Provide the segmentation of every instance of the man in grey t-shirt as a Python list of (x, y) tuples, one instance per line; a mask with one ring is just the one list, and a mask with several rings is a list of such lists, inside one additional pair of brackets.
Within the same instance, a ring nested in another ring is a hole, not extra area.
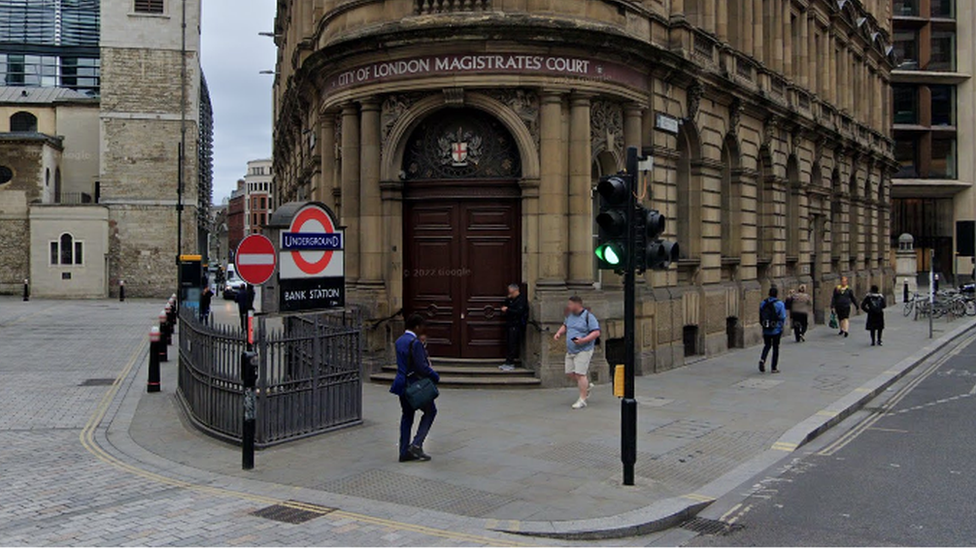
[(580, 297), (574, 296), (569, 299), (569, 314), (553, 338), (558, 341), (565, 334), (567, 338), (567, 353), (565, 361), (565, 371), (568, 376), (575, 381), (579, 389), (579, 398), (572, 408), (579, 409), (586, 407), (591, 386), (588, 377), (588, 370), (594, 352), (595, 342), (601, 335), (598, 319), (583, 307), (583, 303)]

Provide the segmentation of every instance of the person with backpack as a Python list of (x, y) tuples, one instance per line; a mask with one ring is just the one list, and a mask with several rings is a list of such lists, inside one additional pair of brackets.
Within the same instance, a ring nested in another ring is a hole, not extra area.
[(504, 371), (513, 371), (520, 354), (521, 345), (524, 335), (528, 319), (529, 309), (526, 297), (521, 293), (519, 284), (512, 283), (508, 287), (508, 295), (505, 300), (505, 304), (501, 309), (506, 321), (507, 350), (505, 363), (498, 368)]
[[(427, 323), (425, 318), (418, 314), (413, 314), (407, 319), (405, 332), (395, 343), (397, 362), (397, 372), (390, 391), (399, 397), (402, 413), (400, 425), (399, 450), (399, 462), (422, 461), (430, 461), (431, 457), (424, 452), (423, 446), (438, 412), (433, 398), (418, 408), (412, 404), (408, 397), (408, 388), (427, 378), (435, 385), (441, 380), (439, 374), (431, 367), (429, 357), (424, 343)], [(416, 435), (411, 443), (411, 436), (416, 413), (419, 409), (423, 414)], [(432, 395), (436, 398), (436, 392)]]
[(839, 321), (839, 335), (845, 338), (849, 336), (850, 317), (852, 307), (856, 309), (857, 305), (856, 299), (853, 292), (848, 285), (848, 277), (843, 276), (840, 284), (834, 290), (831, 302), (831, 310), (836, 316)]
[(797, 291), (792, 293), (790, 297), (787, 301), (787, 309), (789, 310), (796, 342), (801, 342), (805, 341), (805, 335), (808, 331), (809, 313), (812, 302), (812, 298), (807, 292), (807, 288), (805, 284), (800, 284)]
[(861, 304), (861, 308), (867, 315), (866, 329), (870, 332), (871, 338), (871, 346), (882, 346), (882, 336), (885, 325), (885, 318), (884, 311), (886, 307), (886, 298), (880, 293), (877, 285), (872, 285), (869, 293), (864, 299)]
[(572, 409), (581, 409), (587, 407), (587, 402), (592, 386), (589, 381), (588, 372), (596, 341), (602, 335), (597, 317), (584, 308), (582, 299), (576, 295), (569, 299), (568, 313), (563, 324), (553, 337), (557, 342), (564, 334), (569, 339), (566, 343), (567, 351), (565, 362), (565, 372), (577, 385), (579, 389), (579, 399), (572, 405)]
[(778, 288), (774, 286), (769, 289), (769, 297), (760, 304), (760, 321), (763, 332), (764, 345), (759, 363), (759, 372), (766, 372), (765, 366), (770, 350), (772, 350), (772, 373), (780, 373), (778, 367), (780, 342), (784, 329), (785, 323), (787, 319), (786, 308), (783, 302), (778, 299)]

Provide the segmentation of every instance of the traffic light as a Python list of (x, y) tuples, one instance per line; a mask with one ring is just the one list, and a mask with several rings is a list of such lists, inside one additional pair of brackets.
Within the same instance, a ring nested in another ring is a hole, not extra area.
[(601, 198), (600, 203), (600, 211), (596, 219), (599, 229), (598, 243), (595, 252), (599, 262), (599, 268), (603, 270), (624, 271), (630, 263), (627, 256), (630, 252), (630, 237), (627, 219), (627, 208), (632, 187), (633, 177), (626, 174), (619, 174), (602, 178), (597, 187), (597, 191)]
[(658, 210), (648, 209), (641, 206), (637, 206), (636, 218), (635, 267), (638, 272), (643, 272), (649, 270), (667, 270), (671, 263), (678, 260), (679, 248), (677, 243), (660, 239), (666, 228), (666, 219)]

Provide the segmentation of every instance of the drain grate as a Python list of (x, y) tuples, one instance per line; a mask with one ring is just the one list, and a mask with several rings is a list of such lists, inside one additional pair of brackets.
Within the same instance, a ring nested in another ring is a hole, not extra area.
[(85, 387), (96, 386), (112, 386), (115, 382), (115, 378), (91, 378), (83, 381), (79, 386)]
[(335, 511), (336, 509), (323, 507), (312, 504), (294, 501), (288, 501), (281, 504), (272, 505), (252, 512), (251, 515), (262, 518), (290, 524), (301, 524), (326, 515)]
[(743, 529), (743, 526), (738, 524), (732, 524), (718, 520), (702, 518), (698, 517), (690, 520), (682, 524), (680, 528), (704, 535), (720, 536), (724, 536), (736, 531)]

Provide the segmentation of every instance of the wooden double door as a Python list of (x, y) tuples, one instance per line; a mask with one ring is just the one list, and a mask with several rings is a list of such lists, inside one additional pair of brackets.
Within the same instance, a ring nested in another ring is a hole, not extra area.
[[(482, 197), (442, 196), (450, 193), (426, 192), (418, 185), (404, 201), (404, 293), (405, 315), (420, 313), (428, 318), (428, 346), (432, 356), (468, 359), (495, 359), (505, 357), (505, 320), (501, 311), (509, 284), (521, 281), (520, 200), (511, 192), (488, 193)], [(467, 187), (474, 185), (483, 191), (487, 188), (469, 181), (462, 184)], [(513, 182), (502, 189), (517, 190)]]

